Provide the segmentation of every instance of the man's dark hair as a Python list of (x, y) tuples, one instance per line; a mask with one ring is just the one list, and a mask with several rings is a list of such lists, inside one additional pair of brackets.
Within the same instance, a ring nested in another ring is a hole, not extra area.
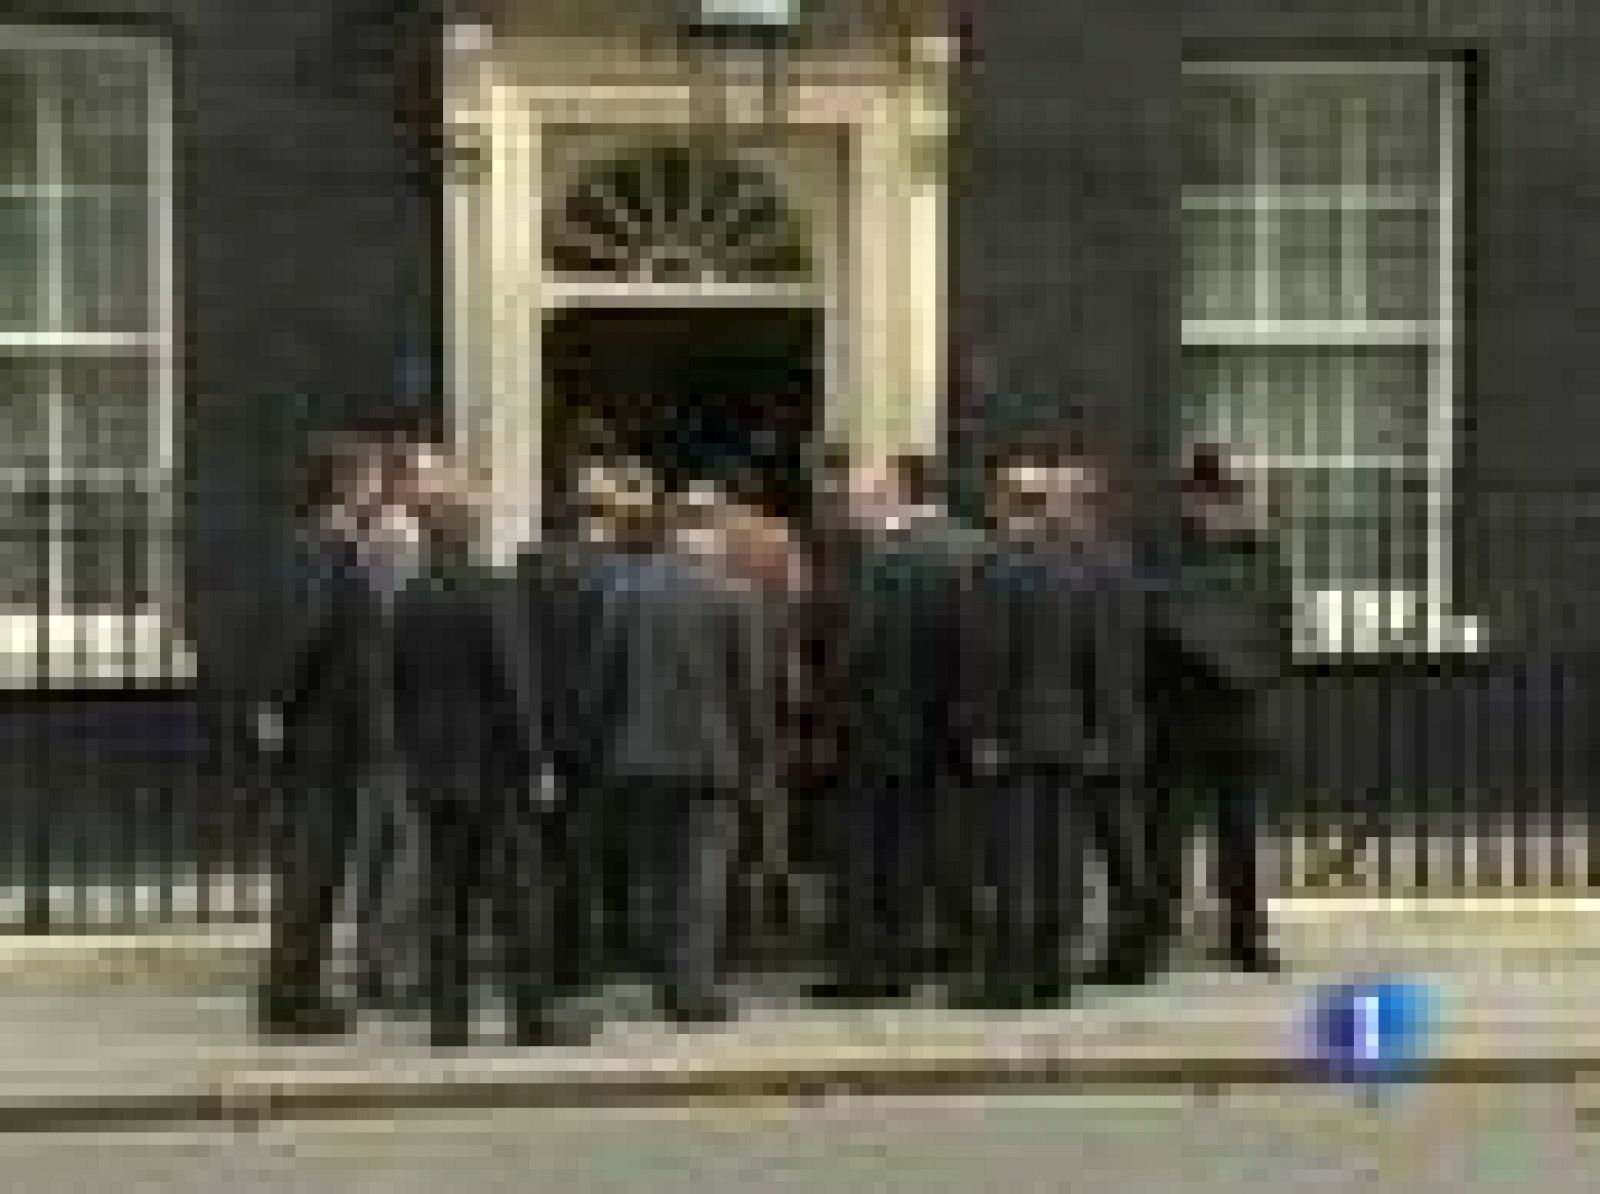
[(940, 480), (937, 462), (928, 454), (916, 452), (899, 452), (889, 455), (888, 465), (901, 491), (912, 504), (923, 504), (936, 500), (940, 492)]
[(1011, 436), (989, 457), (990, 473), (1020, 466), (1051, 468), (1074, 464), (1086, 464), (1109, 470), (1113, 468), (1113, 456), (1100, 447), (1078, 426), (1067, 427), (1038, 430)]
[(310, 447), (302, 469), (296, 502), (297, 512), (302, 518), (312, 518), (338, 504), (343, 498), (361, 466), (377, 448), (375, 444), (350, 433), (336, 433), (323, 436)]
[(1223, 450), (1214, 445), (1201, 445), (1192, 452), (1181, 481), (1181, 489), (1189, 495), (1217, 500), (1241, 500), (1246, 494), (1246, 485), (1230, 465)]
[(361, 468), (376, 455), (384, 456), (389, 464), (397, 463), (408, 448), (418, 444), (442, 445), (444, 441), (434, 428), (417, 420), (398, 415), (378, 415), (352, 421), (316, 437), (307, 453), (299, 482), (296, 506), (302, 517), (312, 517), (338, 502)]

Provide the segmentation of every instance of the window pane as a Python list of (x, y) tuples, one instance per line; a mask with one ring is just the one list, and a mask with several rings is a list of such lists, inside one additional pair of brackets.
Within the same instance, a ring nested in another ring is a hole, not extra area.
[(1439, 171), (1439, 83), (1435, 76), (1408, 75), (1403, 76), (1373, 76), (1362, 89), (1362, 101), (1355, 114), (1364, 143), (1364, 178), (1356, 180), (1377, 187), (1433, 187)]
[(1345, 110), (1349, 84), (1343, 78), (1318, 76), (1301, 79), (1277, 77), (1264, 81), (1262, 99), (1271, 164), (1269, 181), (1281, 186), (1335, 187), (1348, 181), (1344, 167)]
[(150, 104), (148, 69), (142, 56), (102, 50), (66, 52), (58, 57), (62, 107), (65, 180), (70, 184), (144, 187), (148, 174)]
[(67, 604), (74, 609), (130, 609), (150, 604), (153, 598), (149, 564), (151, 539), (154, 532), (151, 500), (145, 491), (132, 488), (98, 488), (85, 486), (72, 488), (62, 494), (64, 520), (66, 528), (64, 588)]
[(1192, 408), (1188, 417), (1193, 437), (1229, 445), (1245, 455), (1275, 455), (1339, 454), (1345, 450), (1341, 397), (1339, 350), (1205, 348), (1186, 351), (1187, 395)]
[(1268, 513), (1299, 587), (1310, 589), (1348, 588), (1353, 589), (1425, 588), (1427, 580), (1428, 510), (1427, 484), (1425, 474), (1380, 469), (1297, 469), (1279, 471), (1268, 478)]
[(26, 185), (37, 181), (38, 170), (37, 121), (34, 83), (20, 56), (13, 52), (0, 56), (0, 185)]
[(0, 196), (0, 328), (11, 331), (36, 330), (42, 322), (40, 295), (43, 205), (36, 199)]
[(1183, 319), (1248, 319), (1254, 316), (1255, 263), (1254, 218), (1249, 212), (1191, 210), (1184, 213), (1185, 285)]
[(1185, 351), (1187, 409), (1184, 413), (1190, 436), (1231, 445), (1249, 455), (1384, 455), (1426, 460), (1430, 357), (1427, 349), (1318, 347), (1278, 349), (1194, 348)]
[(143, 198), (99, 197), (65, 200), (66, 314), (69, 329), (96, 332), (138, 332), (148, 330), (150, 319), (148, 287), (149, 224), (151, 211)]
[(1184, 387), (1180, 404), (1181, 441), (1215, 443), (1242, 447), (1249, 443), (1239, 426), (1243, 420), (1241, 405), (1247, 392), (1246, 359), (1242, 354), (1208, 348), (1187, 348), (1183, 354)]
[(1353, 454), (1399, 456), (1418, 462), (1427, 460), (1432, 369), (1432, 353), (1427, 348), (1361, 348), (1348, 352), (1350, 417), (1349, 449)]
[(49, 502), (43, 495), (23, 490), (0, 488), (0, 605), (30, 612), (47, 612), (49, 596), (48, 583), (49, 551)]
[(50, 447), (47, 400), (48, 384), (48, 367), (37, 361), (0, 358), (0, 467), (32, 470), (42, 474), (48, 469)]
[(1279, 211), (1268, 225), (1268, 239), (1276, 286), (1275, 302), (1267, 317), (1294, 320), (1335, 319), (1345, 316), (1345, 284), (1340, 229), (1342, 214), (1335, 209)]
[(1245, 80), (1195, 75), (1186, 81), (1184, 121), (1184, 183), (1189, 187), (1248, 190), (1256, 180), (1254, 167), (1256, 103)]
[(1435, 316), (1435, 294), (1437, 281), (1433, 215), (1426, 211), (1375, 211), (1366, 214), (1365, 241), (1366, 290), (1369, 319), (1429, 320)]
[(64, 414), (63, 447), (67, 468), (142, 469), (150, 466), (153, 443), (151, 423), (155, 413), (150, 391), (150, 369), (144, 357), (66, 361), (61, 368), (61, 390)]

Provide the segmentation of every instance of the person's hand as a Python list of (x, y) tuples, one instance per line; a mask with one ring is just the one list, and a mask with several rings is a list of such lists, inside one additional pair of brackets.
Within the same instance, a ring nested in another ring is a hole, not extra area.
[(554, 768), (547, 767), (540, 770), (530, 783), (530, 796), (535, 807), (543, 811), (552, 810), (560, 804), (564, 793), (564, 787)]
[(249, 725), (252, 743), (260, 750), (266, 753), (275, 754), (282, 750), (284, 739), (284, 727), (281, 713), (276, 707), (262, 703), (251, 710)]
[(970, 756), (970, 767), (975, 778), (992, 779), (1002, 774), (1009, 757), (1004, 745), (999, 740), (988, 738), (980, 738), (971, 743)]

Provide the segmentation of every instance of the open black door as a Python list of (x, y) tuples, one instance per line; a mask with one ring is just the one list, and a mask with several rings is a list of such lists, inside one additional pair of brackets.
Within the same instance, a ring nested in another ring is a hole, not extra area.
[(545, 326), (544, 357), (546, 364), (545, 478), (557, 496), (571, 484), (573, 463), (598, 442), (606, 449), (641, 456), (673, 486), (701, 478), (726, 479), (743, 474), (757, 481), (779, 514), (800, 515), (808, 504), (810, 485), (806, 469), (820, 395), (820, 319), (808, 309), (703, 307), (667, 309), (604, 307), (575, 309), (553, 316)]

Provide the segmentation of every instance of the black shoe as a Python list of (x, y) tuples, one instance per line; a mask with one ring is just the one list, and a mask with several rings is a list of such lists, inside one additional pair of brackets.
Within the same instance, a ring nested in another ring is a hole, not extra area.
[(513, 1045), (518, 1048), (577, 1047), (587, 1044), (594, 1034), (591, 1026), (557, 1022), (545, 1013), (516, 1016), (513, 1020), (511, 1037)]
[(661, 1005), (664, 1016), (673, 1023), (681, 1026), (710, 1025), (725, 1022), (732, 1018), (732, 1008), (729, 1002), (720, 996), (707, 994), (693, 995), (670, 994), (662, 998)]
[(1070, 1003), (1076, 998), (1077, 984), (1067, 979), (1053, 979), (1034, 983), (1033, 994), (1038, 1007), (1059, 1007)]
[(355, 994), (358, 1006), (375, 1009), (386, 1013), (403, 1015), (417, 1012), (425, 1008), (425, 1001), (422, 993), (415, 984), (409, 985), (384, 978), (366, 978), (356, 983)]
[(1150, 982), (1156, 972), (1155, 968), (1148, 960), (1136, 958), (1108, 957), (1102, 959), (1089, 969), (1082, 980), (1086, 985), (1097, 986), (1129, 987), (1142, 986)]
[(1284, 967), (1281, 958), (1275, 950), (1261, 942), (1235, 943), (1228, 948), (1224, 956), (1227, 963), (1231, 968), (1242, 973), (1260, 975), (1271, 975), (1281, 973)]
[(286, 1039), (309, 1039), (337, 1037), (349, 1033), (353, 1026), (353, 1019), (343, 1008), (323, 999), (292, 999), (269, 994), (261, 999), (257, 1012), (257, 1029), (263, 1036)]
[(868, 981), (832, 980), (813, 985), (807, 992), (809, 997), (820, 1002), (856, 1006), (895, 1001), (909, 998), (913, 989), (910, 983), (890, 980)]
[(960, 1010), (985, 1011), (1021, 1011), (1038, 1009), (1054, 1002), (1043, 997), (1041, 984), (1021, 982), (986, 982), (968, 988), (953, 990), (947, 1006)]
[(471, 1020), (454, 1017), (434, 1018), (430, 1023), (429, 1034), (429, 1043), (431, 1048), (451, 1050), (468, 1048), (473, 1041)]

